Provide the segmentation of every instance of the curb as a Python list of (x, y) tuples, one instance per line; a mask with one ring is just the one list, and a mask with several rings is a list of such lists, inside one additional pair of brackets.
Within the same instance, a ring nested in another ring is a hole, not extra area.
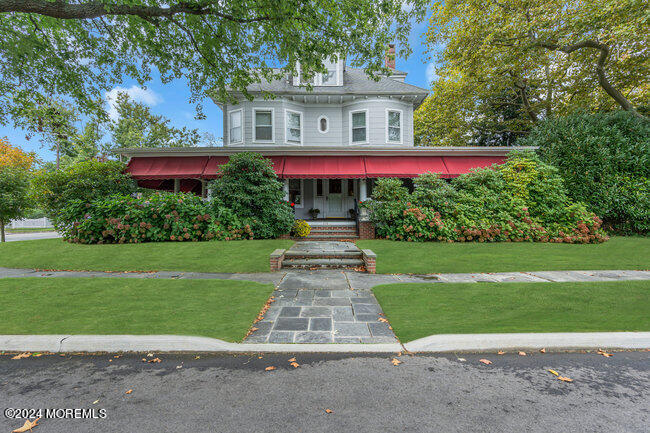
[(374, 344), (275, 344), (253, 343), (232, 343), (217, 339), (201, 337), (166, 335), (141, 336), (133, 335), (0, 335), (0, 351), (17, 352), (29, 351), (34, 352), (188, 352), (243, 353), (259, 352), (272, 353), (393, 353), (405, 350), (416, 353), (473, 352), (522, 349), (533, 350), (543, 348), (550, 350), (595, 349), (601, 348), (616, 349), (650, 349), (650, 332), (596, 332), (594, 333), (531, 333), (509, 334), (450, 334), (429, 336), (402, 345), (398, 343)]
[(503, 334), (445, 334), (429, 336), (404, 344), (405, 349), (412, 352), (446, 352), (469, 351), (475, 352), (486, 351), (522, 349), (534, 350), (543, 348), (556, 350), (565, 349), (596, 349), (600, 348), (619, 349), (643, 349), (650, 348), (650, 332), (594, 332), (592, 333), (525, 333)]

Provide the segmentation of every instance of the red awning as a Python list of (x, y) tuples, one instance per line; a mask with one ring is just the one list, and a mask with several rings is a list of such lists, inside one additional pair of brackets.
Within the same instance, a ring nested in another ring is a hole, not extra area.
[[(215, 179), (220, 176), (220, 166), (228, 162), (229, 158), (228, 156), (210, 156), (209, 160), (204, 170), (202, 178), (209, 179)], [(271, 156), (266, 158), (270, 160), (274, 170), (278, 176), (282, 176), (282, 171), (284, 164), (284, 156)]]
[(456, 177), (461, 174), (468, 173), (473, 168), (479, 168), (488, 167), (494, 164), (501, 164), (505, 161), (506, 156), (469, 156), (444, 156), (443, 159), (446, 166), (447, 167), (448, 177)]
[(200, 178), (203, 174), (208, 161), (208, 156), (192, 156), (188, 157), (134, 157), (130, 160), (126, 170), (134, 179), (149, 179)]
[(282, 178), (362, 178), (366, 177), (364, 161), (363, 156), (286, 156), (284, 159), (284, 167), (282, 173)]
[(447, 177), (447, 171), (441, 156), (365, 156), (366, 175), (370, 178), (387, 177), (394, 177), (403, 178), (416, 177), (423, 173), (429, 172), (440, 173), (443, 177)]

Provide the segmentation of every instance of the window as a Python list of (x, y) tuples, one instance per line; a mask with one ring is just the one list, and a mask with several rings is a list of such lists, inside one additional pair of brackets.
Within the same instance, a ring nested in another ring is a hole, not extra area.
[(351, 122), (350, 120), (351, 128), (351, 143), (367, 143), (368, 139), (367, 122), (367, 110), (362, 111), (350, 112)]
[(342, 179), (330, 179), (328, 183), (329, 185), (329, 194), (341, 194), (342, 192)]
[(327, 117), (325, 116), (320, 116), (318, 119), (318, 131), (321, 133), (327, 133), (329, 129), (329, 122)]
[(402, 115), (402, 111), (398, 110), (394, 110), (386, 109), (386, 141), (392, 143), (402, 143), (402, 130), (401, 125)]
[(254, 141), (271, 142), (274, 140), (273, 121), (273, 109), (254, 109), (254, 130), (255, 132)]
[(323, 180), (321, 179), (316, 179), (316, 194), (314, 194), (318, 197), (322, 197), (323, 195)]
[(287, 110), (285, 111), (286, 135), (286, 142), (290, 144), (300, 144), (302, 141), (302, 113)]
[(348, 179), (347, 182), (347, 196), (350, 197), (354, 197), (355, 195), (355, 191), (354, 180), (352, 179)]
[(332, 70), (328, 68), (328, 72), (320, 74), (321, 82), (320, 84), (323, 86), (332, 86), (337, 85), (337, 69), (335, 66)]
[(302, 200), (303, 196), (303, 180), (299, 179), (289, 179), (289, 201), (295, 205), (294, 208), (302, 208), (304, 205)]
[(229, 114), (229, 143), (239, 143), (243, 141), (242, 136), (242, 109), (238, 110), (232, 111)]

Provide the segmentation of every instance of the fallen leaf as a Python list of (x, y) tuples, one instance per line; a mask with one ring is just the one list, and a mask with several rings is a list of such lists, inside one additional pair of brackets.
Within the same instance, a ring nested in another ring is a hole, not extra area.
[(464, 362), (467, 360), (464, 358), (457, 358), (459, 361)]
[(546, 352), (545, 348), (543, 348), (538, 352), (542, 353), (546, 353)]
[(325, 409), (325, 412), (329, 414), (333, 413), (334, 412), (330, 409)]
[(610, 357), (614, 355), (610, 353), (608, 353), (606, 352), (601, 349), (598, 349), (597, 353), (606, 357)]
[(13, 429), (12, 433), (22, 433), (28, 431), (32, 431), (32, 428), (38, 426), (38, 421), (42, 418), (38, 417), (40, 418), (37, 418), (33, 421), (26, 420), (23, 426), (17, 429)]
[(400, 356), (402, 356), (402, 352), (401, 351), (397, 353), (398, 358)]
[(125, 394), (131, 394), (133, 391), (133, 389), (130, 389), (126, 391)]
[(99, 401), (100, 400), (96, 400), (91, 404), (97, 404)]
[(146, 362), (147, 361), (146, 358), (142, 358), (142, 362)]
[(155, 358), (154, 358), (148, 361), (148, 363), (160, 363), (161, 361), (161, 359), (157, 357)]
[(35, 357), (39, 357), (43, 355), (40, 353), (35, 353), (31, 356)]
[(200, 359), (200, 356), (198, 355), (194, 357), (196, 358), (194, 359)]
[(518, 354), (520, 356), (526, 356), (526, 352), (522, 351), (519, 351)]
[(299, 367), (300, 365), (299, 363), (295, 362), (291, 362), (290, 365), (291, 365), (295, 368)]
[(251, 327), (253, 328), (250, 328), (250, 332), (254, 332), (258, 330), (260, 328), (255, 327)]
[(501, 351), (501, 350), (497, 352), (498, 355), (502, 355), (506, 353), (505, 351)]
[(31, 356), (31, 353), (29, 352), (25, 352), (18, 354), (11, 358), (12, 360), (16, 360), (24, 358), (27, 358)]
[(175, 367), (177, 368), (175, 369), (180, 369), (184, 366), (181, 365), (179, 365)]
[(116, 358), (116, 359), (121, 357), (121, 355), (115, 355), (114, 358)]
[(112, 362), (114, 360), (110, 359), (109, 358), (109, 362)]
[(377, 320), (381, 322), (388, 323), (388, 320), (385, 318), (381, 317)]
[(155, 355), (153, 353), (149, 353), (148, 352), (147, 357), (152, 357)]
[(573, 379), (567, 377), (559, 376), (558, 375), (557, 379), (565, 382), (573, 382)]
[(290, 359), (289, 358), (288, 362), (296, 362), (296, 358), (294, 357)]
[(557, 376), (559, 376), (559, 373), (556, 371), (551, 369), (547, 370), (554, 375)]
[(478, 361), (487, 365), (492, 364), (492, 361), (485, 359), (481, 359)]
[(266, 371), (271, 371), (276, 369), (276, 367), (274, 366), (268, 366), (270, 367), (266, 367), (265, 370)]
[(397, 359), (398, 358), (393, 358), (392, 360), (391, 358), (391, 363), (395, 366), (396, 366), (402, 363), (403, 362)]

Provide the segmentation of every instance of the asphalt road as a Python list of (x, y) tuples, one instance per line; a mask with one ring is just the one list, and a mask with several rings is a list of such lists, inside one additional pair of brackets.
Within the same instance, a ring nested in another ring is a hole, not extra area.
[[(617, 352), (610, 359), (594, 353), (507, 355), (401, 356), (402, 364), (394, 366), (387, 355), (352, 356), (348, 355), (297, 355), (298, 369), (288, 364), (289, 355), (203, 355), (153, 354), (161, 359), (160, 363), (142, 363), (143, 355), (131, 354), (115, 358), (109, 354), (74, 356), (45, 355), (37, 358), (11, 360), (9, 355), (0, 355), (0, 400), (2, 408), (88, 408), (106, 411), (106, 419), (42, 419), (34, 432), (208, 432), (377, 432), (381, 431), (470, 432), (648, 432), (650, 424), (650, 351), (640, 352)], [(1, 417), (0, 432), (8, 432), (22, 425), (24, 420)], [(574, 379), (573, 383), (561, 382), (548, 372), (549, 368)], [(494, 361), (491, 365), (480, 364), (481, 357)], [(276, 366), (274, 371), (264, 371), (268, 366)]]

